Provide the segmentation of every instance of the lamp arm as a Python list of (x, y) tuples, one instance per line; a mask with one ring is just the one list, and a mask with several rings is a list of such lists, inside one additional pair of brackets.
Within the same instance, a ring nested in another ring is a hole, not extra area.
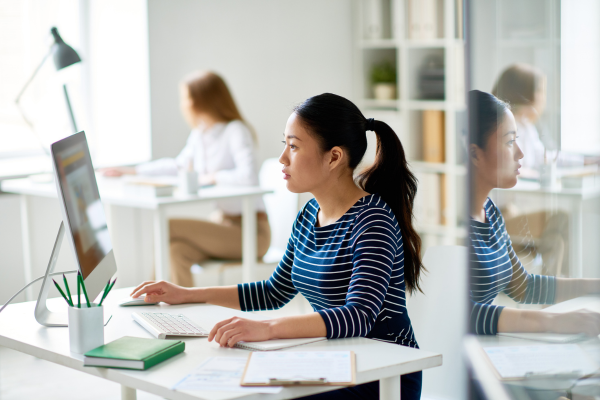
[(52, 46), (49, 51), (44, 57), (41, 62), (35, 70), (20, 92), (15, 100), (15, 103), (19, 103), (20, 99), (26, 90), (37, 74), (44, 64), (47, 59), (52, 53)]
[(50, 155), (49, 151), (45, 147), (43, 142), (36, 132), (33, 125), (26, 115), (21, 106), (20, 101), (21, 98), (24, 93), (33, 80), (48, 58), (52, 53), (52, 48), (50, 48), (49, 52), (46, 54), (40, 63), (24, 86), (20, 92), (15, 100), (18, 109), (23, 119), (26, 123), (33, 131), (41, 147), (46, 155)]

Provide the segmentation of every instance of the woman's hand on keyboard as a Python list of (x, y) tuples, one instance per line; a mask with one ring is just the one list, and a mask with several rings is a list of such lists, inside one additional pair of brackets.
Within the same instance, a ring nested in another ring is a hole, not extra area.
[(234, 347), (237, 342), (242, 341), (263, 341), (271, 339), (271, 321), (267, 320), (260, 321), (247, 319), (238, 317), (231, 318), (217, 323), (210, 332), (208, 338), (209, 341), (215, 340), (222, 347)]
[(161, 281), (157, 282), (153, 281), (145, 281), (133, 290), (130, 297), (136, 298), (146, 293), (145, 302), (149, 303), (160, 302), (164, 302), (170, 304), (180, 304), (188, 302), (187, 298), (189, 290), (185, 288), (166, 281)]

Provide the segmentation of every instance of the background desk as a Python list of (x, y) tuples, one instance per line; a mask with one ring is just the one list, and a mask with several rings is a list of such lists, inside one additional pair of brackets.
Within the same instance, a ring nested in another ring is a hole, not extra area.
[(496, 203), (500, 199), (500, 207), (508, 201), (513, 201), (520, 207), (520, 214), (528, 213), (534, 211), (563, 209), (569, 213), (569, 264), (570, 268), (569, 277), (576, 278), (590, 275), (584, 273), (583, 268), (583, 207), (585, 202), (600, 199), (600, 187), (577, 189), (542, 189), (539, 183), (519, 180), (516, 186), (510, 189), (493, 189), (491, 196)]
[[(243, 281), (248, 282), (255, 280), (255, 268), (257, 257), (256, 230), (256, 217), (255, 198), (271, 192), (257, 187), (213, 187), (201, 189), (198, 195), (177, 195), (166, 197), (156, 197), (134, 196), (127, 194), (123, 187), (124, 183), (122, 179), (97, 176), (100, 195), (103, 203), (109, 206), (122, 206), (149, 210), (153, 210), (154, 238), (154, 250), (155, 276), (157, 280), (169, 280), (169, 253), (170, 249), (169, 238), (169, 226), (167, 214), (168, 209), (178, 205), (202, 202), (210, 202), (221, 199), (241, 198), (243, 204), (242, 219), (242, 249)], [(21, 195), (21, 220), (23, 236), (23, 253), (25, 276), (26, 283), (32, 280), (31, 247), (29, 232), (33, 225), (29, 220), (27, 196), (57, 197), (55, 182), (41, 183), (28, 178), (23, 179), (7, 180), (2, 182), (2, 191)], [(111, 225), (110, 207), (108, 207), (107, 223)], [(33, 299), (31, 291), (26, 298)]]
[[(200, 399), (287, 399), (336, 389), (336, 387), (319, 387), (285, 388), (278, 394), (256, 394), (248, 395), (232, 392), (186, 392), (172, 391), (171, 387), (208, 357), (220, 356), (231, 357), (247, 356), (249, 352), (244, 350), (219, 348), (215, 343), (209, 343), (206, 338), (185, 338), (186, 352), (145, 371), (136, 371), (83, 367), (83, 356), (69, 352), (68, 328), (47, 328), (40, 325), (34, 319), (34, 302), (28, 302), (8, 306), (0, 315), (0, 345), (43, 359), (119, 383), (123, 386), (123, 399), (135, 399), (135, 388), (167, 398), (179, 400)], [(382, 388), (382, 399), (399, 399), (400, 375), (442, 365), (442, 355), (364, 338), (350, 338), (333, 340), (302, 346), (301, 350), (353, 350), (357, 355), (357, 371), (356, 380), (358, 384), (379, 380)], [(105, 312), (112, 312), (112, 319), (105, 328), (105, 343), (123, 336), (151, 337), (147, 332), (131, 319), (130, 313), (141, 308), (125, 308), (116, 306), (116, 302), (129, 294), (131, 288), (114, 290), (107, 298)], [(164, 305), (144, 307), (145, 311), (161, 311), (183, 313), (206, 329), (211, 329), (218, 321), (235, 316), (243, 316), (247, 318), (262, 319), (266, 317), (221, 307), (202, 304), (173, 306)], [(50, 308), (66, 307), (64, 299), (56, 298), (48, 301)]]

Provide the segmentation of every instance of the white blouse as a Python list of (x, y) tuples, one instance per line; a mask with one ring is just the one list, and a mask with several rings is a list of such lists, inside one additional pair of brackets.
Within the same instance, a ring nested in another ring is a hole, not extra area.
[[(253, 186), (258, 185), (258, 180), (255, 156), (255, 149), (252, 134), (248, 128), (242, 121), (236, 120), (227, 123), (217, 123), (207, 129), (199, 127), (193, 129), (188, 138), (186, 145), (176, 158), (163, 158), (136, 166), (136, 172), (141, 175), (177, 175), (179, 169), (184, 167), (191, 161), (199, 176), (213, 172), (217, 185), (244, 186)], [(219, 200), (216, 206), (228, 215), (240, 215), (242, 209), (241, 200)], [(258, 197), (256, 207), (258, 211), (265, 211), (263, 200)]]
[[(546, 148), (540, 137), (539, 133), (535, 125), (527, 119), (516, 120), (517, 124), (517, 143), (525, 156), (520, 161), (521, 165), (529, 172), (534, 171), (538, 174), (544, 162), (544, 153)], [(571, 167), (578, 167), (583, 165), (584, 161), (584, 157), (578, 154), (559, 152), (557, 156), (557, 150), (546, 149), (546, 162), (552, 162), (555, 158), (558, 166), (562, 168)]]

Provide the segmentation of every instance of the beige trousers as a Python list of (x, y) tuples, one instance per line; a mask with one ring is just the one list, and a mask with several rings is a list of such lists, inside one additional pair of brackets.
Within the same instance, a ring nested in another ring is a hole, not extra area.
[[(193, 280), (191, 272), (191, 266), (210, 259), (242, 260), (242, 237), (241, 216), (233, 216), (221, 214), (215, 222), (185, 219), (170, 219), (170, 257), (171, 281), (176, 284), (187, 287), (193, 286)], [(258, 212), (257, 217), (257, 254), (260, 260), (269, 249), (271, 236), (269, 223), (266, 213)]]

